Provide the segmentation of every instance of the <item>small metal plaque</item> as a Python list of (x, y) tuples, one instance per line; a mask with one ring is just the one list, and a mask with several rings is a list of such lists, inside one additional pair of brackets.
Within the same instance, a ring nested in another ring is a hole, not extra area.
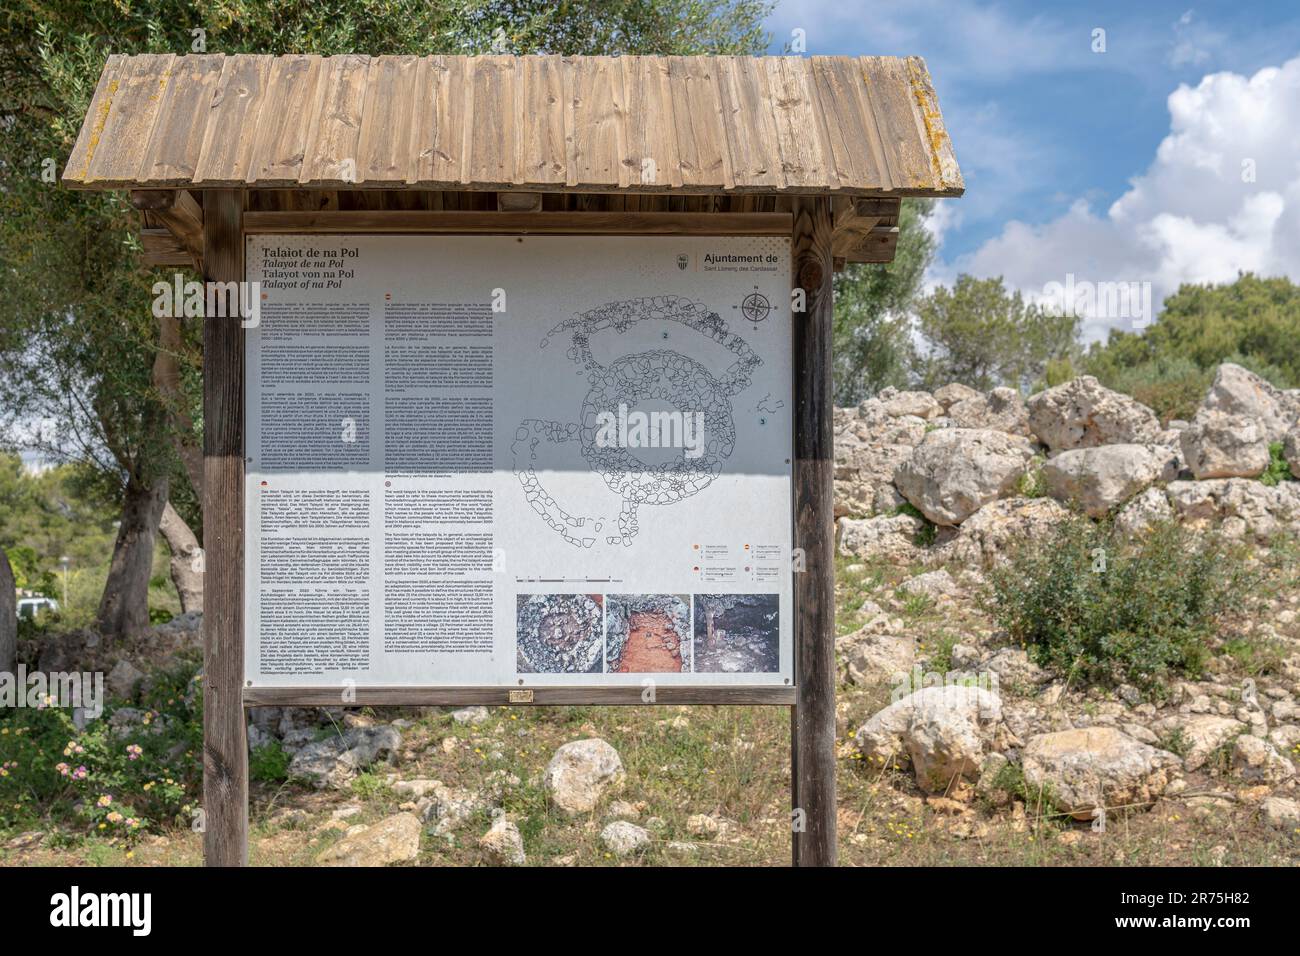
[(512, 704), (533, 703), (534, 693), (532, 689), (511, 689), (508, 693), (508, 702)]

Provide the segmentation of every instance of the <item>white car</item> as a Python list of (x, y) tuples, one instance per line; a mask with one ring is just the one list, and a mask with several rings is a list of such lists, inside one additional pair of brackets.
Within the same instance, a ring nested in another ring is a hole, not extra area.
[(57, 601), (51, 598), (40, 596), (42, 597), (28, 597), (19, 599), (17, 603), (17, 618), (22, 619), (35, 619), (41, 611), (57, 612), (59, 606)]

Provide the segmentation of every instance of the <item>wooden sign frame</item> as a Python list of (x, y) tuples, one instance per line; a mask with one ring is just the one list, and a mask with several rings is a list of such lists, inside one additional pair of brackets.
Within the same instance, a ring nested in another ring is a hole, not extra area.
[[(803, 553), (803, 570), (794, 573), (794, 685), (786, 687), (657, 687), (655, 704), (776, 705), (791, 708), (792, 858), (795, 865), (833, 865), (836, 860), (832, 393), (831, 389), (833, 200), (826, 196), (783, 196), (775, 213), (571, 212), (433, 212), (398, 210), (307, 212), (246, 211), (247, 193), (237, 189), (210, 189), (203, 192), (203, 273), (208, 282), (244, 281), (244, 236), (259, 233), (411, 233), (627, 235), (788, 235), (791, 239), (792, 289), (801, 290), (804, 309), (793, 316), (794, 460), (793, 464), (794, 546)], [(208, 866), (248, 864), (248, 751), (245, 708), (252, 706), (336, 706), (342, 703), (340, 688), (248, 688), (244, 686), (244, 433), (244, 331), (238, 319), (209, 317), (204, 320), (204, 536), (205, 540), (204, 853)], [(644, 704), (641, 687), (433, 688), (356, 688), (355, 705), (578, 704)]]

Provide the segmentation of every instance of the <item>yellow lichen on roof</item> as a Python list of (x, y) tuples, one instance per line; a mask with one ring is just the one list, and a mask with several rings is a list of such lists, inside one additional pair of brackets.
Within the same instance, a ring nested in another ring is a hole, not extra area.
[[(113, 97), (120, 85), (118, 80), (114, 79), (109, 82), (106, 87), (106, 95), (103, 102), (95, 112), (94, 120), (90, 128), (87, 140), (86, 156), (81, 176), (88, 184), (91, 180), (89, 173), (90, 165), (112, 107)], [(88, 135), (83, 127), (83, 135)]]

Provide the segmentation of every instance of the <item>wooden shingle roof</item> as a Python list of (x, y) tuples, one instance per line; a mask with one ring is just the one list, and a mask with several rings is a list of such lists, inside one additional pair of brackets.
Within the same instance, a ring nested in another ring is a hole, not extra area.
[(186, 55), (110, 56), (64, 173), (64, 183), (75, 188), (387, 188), (666, 193), (835, 193), (850, 196), (957, 196), (965, 189), (924, 60), (914, 57), (681, 57)]

